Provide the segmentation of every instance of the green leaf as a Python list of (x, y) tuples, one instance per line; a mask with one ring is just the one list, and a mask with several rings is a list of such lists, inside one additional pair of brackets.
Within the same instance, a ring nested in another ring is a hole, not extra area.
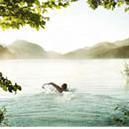
[(2, 88), (4, 91), (7, 91), (7, 86), (4, 85)]
[(125, 7), (125, 12), (129, 11), (129, 7), (127, 7), (126, 9)]

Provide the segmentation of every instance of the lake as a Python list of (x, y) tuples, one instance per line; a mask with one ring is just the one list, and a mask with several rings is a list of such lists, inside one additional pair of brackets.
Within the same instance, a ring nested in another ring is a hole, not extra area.
[[(121, 72), (124, 68), (124, 62), (129, 62), (129, 60), (115, 59), (115, 60), (109, 59), (111, 60), (0, 60), (0, 70), (5, 78), (6, 77), (14, 82), (16, 82), (22, 86), (22, 91), (18, 91), (16, 95), (11, 93), (7, 93), (1, 90), (0, 91), (0, 107), (5, 106), (7, 110), (6, 117), (8, 121), (9, 126), (18, 126), (22, 127), (26, 126), (30, 127), (37, 126), (58, 126), (67, 127), (100, 126), (118, 126), (117, 124), (112, 122), (113, 117), (117, 114), (117, 116), (122, 114), (120, 111), (115, 112), (114, 108), (118, 105), (124, 105), (128, 106), (129, 102), (129, 90), (124, 78)], [(53, 90), (50, 86), (46, 87), (46, 91), (42, 89), (42, 85), (49, 82), (54, 82), (60, 85), (65, 82), (67, 83), (70, 90), (69, 92), (59, 93)]]

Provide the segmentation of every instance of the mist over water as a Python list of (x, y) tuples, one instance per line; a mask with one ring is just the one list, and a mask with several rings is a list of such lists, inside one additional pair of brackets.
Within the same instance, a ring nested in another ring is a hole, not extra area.
[[(114, 126), (111, 120), (114, 113), (113, 110), (117, 104), (124, 104), (128, 103), (129, 97), (129, 93), (128, 88), (125, 84), (125, 80), (121, 73), (124, 68), (124, 61), (128, 62), (129, 60), (114, 60), (109, 60), (4, 60), (0, 61), (0, 71), (11, 80), (21, 85), (23, 90), (15, 95), (1, 91), (0, 96), (0, 106), (6, 106), (7, 110), (7, 117), (11, 126)], [(42, 85), (48, 82), (54, 82), (60, 85), (65, 82), (67, 83), (70, 90), (69, 92), (65, 92), (61, 94), (56, 92), (55, 90), (48, 86), (45, 90), (42, 89)]]

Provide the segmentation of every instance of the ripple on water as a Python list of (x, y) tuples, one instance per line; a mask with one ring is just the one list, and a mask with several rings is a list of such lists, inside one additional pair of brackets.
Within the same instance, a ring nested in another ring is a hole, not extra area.
[(41, 93), (30, 95), (23, 96), (15, 98), (6, 99), (1, 101), (1, 105), (5, 105), (7, 109), (7, 116), (11, 125), (14, 126), (112, 126), (111, 119), (114, 112), (114, 109), (117, 104), (122, 102), (124, 103), (122, 99), (119, 99), (111, 96), (105, 95), (93, 95), (88, 93), (84, 93), (70, 92), (72, 93), (60, 94), (45, 94)]

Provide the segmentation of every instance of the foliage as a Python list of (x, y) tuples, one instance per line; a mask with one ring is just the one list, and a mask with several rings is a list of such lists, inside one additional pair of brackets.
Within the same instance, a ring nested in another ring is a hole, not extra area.
[(115, 114), (117, 115), (114, 115), (112, 120), (115, 125), (120, 126), (128, 126), (129, 124), (129, 110), (127, 106), (121, 106), (119, 105), (115, 107), (114, 111), (118, 112)]
[(128, 88), (129, 82), (129, 64), (126, 62), (124, 62), (124, 67), (122, 71), (121, 72), (121, 73), (123, 76), (125, 80), (126, 84), (126, 86), (125, 84), (126, 88)]
[[(13, 86), (11, 81), (6, 78), (8, 77), (4, 78), (1, 72), (0, 73), (0, 86), (3, 90), (7, 92), (7, 91), (11, 93), (15, 92), (16, 95), (17, 91), (18, 90), (22, 90), (21, 86), (16, 83), (15, 83)], [(7, 108), (4, 107), (0, 108), (0, 126), (2, 126), (7, 125), (5, 126), (9, 125), (7, 123), (7, 119), (5, 117), (6, 109)]]
[(22, 90), (21, 86), (16, 83), (13, 85), (11, 81), (6, 78), (8, 77), (4, 78), (2, 75), (2, 73), (0, 73), (0, 87), (5, 91), (11, 92), (11, 93), (15, 92), (16, 94), (17, 90)]
[[(20, 27), (22, 27), (26, 25), (30, 25), (29, 26), (38, 30), (41, 28), (45, 28), (45, 25), (49, 18), (50, 17), (46, 16), (48, 10), (51, 9), (59, 9), (63, 7), (67, 7), (71, 3), (78, 0), (0, 0), (0, 26), (3, 30), (11, 28), (16, 29), (20, 29)], [(117, 6), (126, 5), (125, 10), (126, 11), (128, 11), (129, 9), (129, 0), (87, 0), (87, 1), (91, 8), (95, 9), (99, 6), (102, 6), (107, 9), (113, 9)]]
[(112, 9), (112, 10), (117, 7), (119, 7), (123, 5), (125, 6), (125, 10), (126, 12), (129, 11), (129, 0), (88, 0), (87, 2), (89, 3), (90, 7), (94, 9), (98, 8), (98, 6), (101, 6), (107, 9)]
[(3, 107), (1, 108), (0, 109), (0, 126), (7, 126), (8, 124), (7, 125), (8, 122), (5, 116), (6, 114), (6, 109), (7, 108)]
[[(60, 8), (69, 6), (72, 2), (76, 1), (78, 0), (0, 0), (0, 26), (3, 30), (11, 28), (15, 29), (19, 29), (24, 26), (27, 25), (38, 30), (41, 28), (45, 28), (45, 25), (49, 18), (47, 15), (48, 10), (51, 9), (60, 9)], [(125, 5), (125, 11), (128, 11), (129, 9), (129, 0), (87, 0), (87, 1), (91, 8), (95, 9), (99, 7), (97, 6), (102, 6), (107, 9), (114, 9), (117, 5), (118, 7), (124, 5)]]
[(62, 7), (66, 7), (72, 2), (77, 0), (49, 0), (45, 1), (41, 0), (0, 0), (0, 26), (3, 30), (11, 28), (15, 29), (14, 28), (18, 29), (23, 26), (28, 25), (33, 28), (36, 28), (38, 30), (41, 28), (45, 28), (46, 21), (50, 20), (49, 19), (49, 17), (45, 16), (49, 8), (50, 9), (60, 9)]
[(129, 76), (129, 64), (125, 62), (124, 66), (124, 70), (123, 72), (128, 78)]

